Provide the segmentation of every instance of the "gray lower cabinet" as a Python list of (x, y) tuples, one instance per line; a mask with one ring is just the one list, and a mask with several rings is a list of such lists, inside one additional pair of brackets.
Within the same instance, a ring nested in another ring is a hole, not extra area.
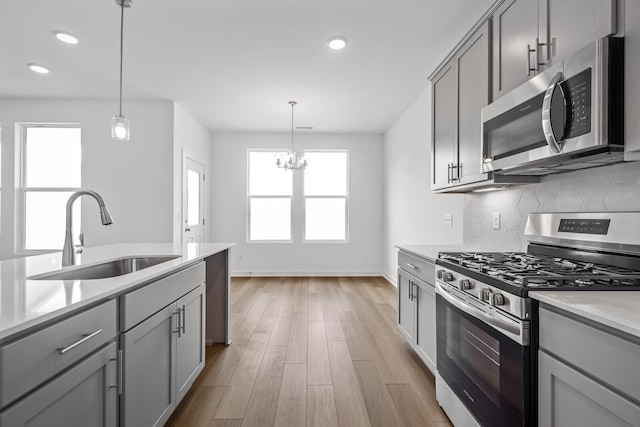
[(398, 266), (398, 326), (399, 330), (406, 340), (426, 366), (434, 373), (436, 369), (436, 332), (435, 287), (431, 284), (434, 280), (435, 265), (429, 260), (406, 253), (400, 251)]
[(604, 426), (610, 427), (619, 426), (640, 426), (640, 406), (611, 389), (568, 365), (541, 351), (538, 356), (539, 381), (538, 385), (539, 405), (539, 426), (571, 427)]
[(176, 368), (177, 402), (179, 403), (191, 387), (196, 378), (204, 368), (205, 360), (205, 308), (206, 304), (205, 297), (205, 285), (201, 285), (198, 289), (194, 290), (177, 301), (177, 306), (181, 313), (181, 333), (178, 335), (176, 353), (177, 366)]
[(204, 321), (205, 285), (202, 284), (195, 289), (172, 303), (123, 334), (120, 339), (123, 353), (123, 391), (121, 399), (121, 421), (123, 426), (160, 426), (164, 424), (204, 367)]
[(640, 340), (583, 318), (541, 304), (539, 320), (540, 349), (538, 353), (538, 421), (540, 427), (640, 426)]
[(40, 427), (63, 426), (67, 427), (78, 426), (96, 426), (115, 427), (117, 423), (117, 352), (116, 343), (112, 343), (90, 356), (53, 380), (2, 412), (0, 416), (0, 426), (19, 426)]
[(415, 305), (412, 296), (412, 287), (414, 286), (409, 274), (405, 273), (399, 268), (398, 273), (398, 327), (403, 336), (409, 343), (413, 343), (415, 339)]

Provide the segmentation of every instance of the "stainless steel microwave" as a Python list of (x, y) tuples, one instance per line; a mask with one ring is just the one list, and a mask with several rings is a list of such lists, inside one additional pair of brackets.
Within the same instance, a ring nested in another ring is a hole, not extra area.
[(482, 134), (483, 172), (492, 171), (502, 175), (544, 175), (622, 161), (624, 156), (624, 38), (609, 37), (596, 40), (563, 60), (556, 63), (522, 85), (482, 109)]

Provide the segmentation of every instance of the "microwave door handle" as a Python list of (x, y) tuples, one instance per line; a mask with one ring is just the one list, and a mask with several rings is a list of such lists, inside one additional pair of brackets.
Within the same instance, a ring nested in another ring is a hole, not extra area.
[(561, 90), (558, 84), (563, 78), (562, 72), (557, 72), (553, 77), (548, 87), (545, 92), (542, 105), (542, 126), (544, 135), (547, 143), (551, 151), (555, 154), (562, 152), (559, 144), (553, 132), (551, 117), (552, 97), (557, 87)]

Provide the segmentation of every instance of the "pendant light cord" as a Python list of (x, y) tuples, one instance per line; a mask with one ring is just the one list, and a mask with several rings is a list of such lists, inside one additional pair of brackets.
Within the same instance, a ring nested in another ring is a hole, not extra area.
[(291, 104), (292, 113), (291, 111), (291, 149), (293, 155), (294, 153), (294, 107), (296, 104), (297, 103), (293, 102)]
[(125, 0), (121, 0), (121, 21), (120, 44), (120, 71), (119, 94), (120, 94), (119, 101), (119, 116), (122, 116), (122, 86), (123, 64), (123, 24), (124, 16)]

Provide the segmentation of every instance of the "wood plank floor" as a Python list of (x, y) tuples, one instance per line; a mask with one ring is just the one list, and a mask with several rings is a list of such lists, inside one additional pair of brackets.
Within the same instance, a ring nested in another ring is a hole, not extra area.
[(436, 402), (434, 378), (403, 340), (396, 328), (397, 290), (381, 277), (314, 277), (288, 278), (233, 278), (231, 288), (231, 335), (233, 340), (231, 346), (215, 345), (206, 349), (206, 367), (168, 422), (168, 426), (214, 427), (219, 426), (341, 426), (345, 427), (366, 426), (452, 426)]

